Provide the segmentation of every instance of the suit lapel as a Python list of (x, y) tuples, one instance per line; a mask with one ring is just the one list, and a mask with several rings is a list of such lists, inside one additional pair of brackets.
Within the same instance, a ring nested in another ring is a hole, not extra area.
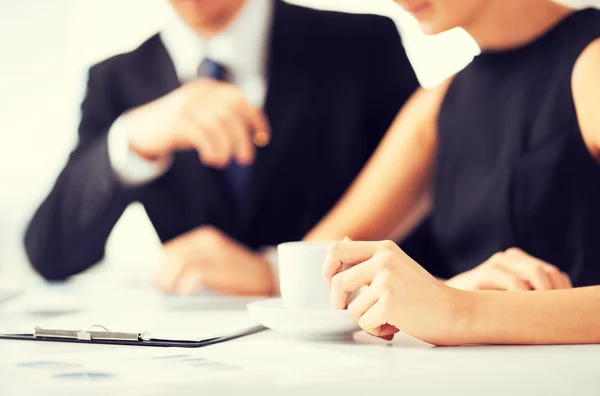
[(161, 97), (176, 89), (181, 85), (177, 77), (174, 65), (158, 33), (151, 39), (149, 47), (141, 49), (146, 52), (141, 58), (145, 63), (137, 66), (143, 80), (141, 86), (145, 87), (148, 91), (143, 96), (146, 102), (152, 101)]
[(312, 72), (306, 63), (310, 56), (306, 56), (308, 50), (302, 32), (306, 32), (306, 26), (301, 26), (302, 21), (298, 20), (295, 13), (296, 7), (277, 0), (275, 6), (270, 45), (268, 75), (269, 82), (264, 110), (270, 122), (272, 136), (268, 146), (258, 149), (255, 163), (254, 163), (250, 185), (248, 210), (243, 229), (247, 232), (259, 209), (264, 196), (272, 190), (270, 186), (279, 163), (283, 160), (290, 149), (294, 138), (302, 129), (312, 95), (315, 91), (312, 78)]

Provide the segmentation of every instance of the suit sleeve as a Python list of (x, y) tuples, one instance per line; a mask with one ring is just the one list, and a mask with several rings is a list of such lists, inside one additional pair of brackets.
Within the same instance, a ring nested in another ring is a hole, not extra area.
[(88, 268), (103, 258), (106, 241), (112, 229), (128, 205), (136, 199), (137, 190), (123, 186), (112, 170), (108, 154), (107, 135), (111, 125), (120, 114), (111, 96), (108, 72), (105, 66), (100, 65), (92, 68), (89, 73), (86, 95), (82, 104), (82, 109), (78, 143), (48, 196), (33, 216), (25, 235), (25, 248), (31, 264), (47, 280), (63, 280)]

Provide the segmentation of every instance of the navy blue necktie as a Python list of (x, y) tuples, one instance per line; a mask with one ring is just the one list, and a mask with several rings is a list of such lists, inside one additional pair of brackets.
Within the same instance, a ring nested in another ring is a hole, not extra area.
[[(232, 200), (238, 209), (242, 209), (245, 205), (246, 200), (248, 183), (250, 174), (250, 167), (241, 167), (233, 159), (229, 166), (224, 170), (224, 174), (228, 189), (231, 195)], [(201, 77), (211, 78), (220, 81), (230, 81), (229, 73), (226, 67), (210, 59), (205, 59), (198, 68), (198, 76)]]

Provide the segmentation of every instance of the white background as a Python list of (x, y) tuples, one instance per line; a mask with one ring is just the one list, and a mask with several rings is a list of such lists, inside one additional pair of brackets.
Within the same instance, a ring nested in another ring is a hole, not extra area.
[[(0, 49), (2, 56), (0, 69), (0, 271), (8, 271), (18, 276), (27, 272), (21, 242), (23, 231), (36, 206), (48, 191), (76, 141), (76, 130), (79, 114), (79, 107), (87, 69), (90, 65), (116, 53), (131, 50), (173, 18), (173, 14), (166, 0), (0, 0)], [(293, 0), (292, 2), (316, 7), (354, 12), (369, 12), (391, 16), (400, 25), (410, 58), (422, 83), (427, 86), (433, 85), (466, 65), (477, 52), (477, 48), (463, 32), (456, 31), (435, 37), (424, 37), (415, 22), (401, 11), (391, 0)], [(135, 211), (121, 226), (121, 235), (140, 235), (126, 253), (133, 255), (152, 238), (147, 221)], [(574, 1), (570, 3), (600, 5), (600, 0)], [(126, 239), (121, 237), (121, 245)]]

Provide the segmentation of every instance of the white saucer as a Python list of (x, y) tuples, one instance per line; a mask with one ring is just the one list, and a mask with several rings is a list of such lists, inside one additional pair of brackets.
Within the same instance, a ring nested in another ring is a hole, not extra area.
[(262, 325), (273, 330), (281, 332), (295, 338), (323, 340), (349, 338), (360, 329), (351, 317), (348, 311), (344, 310), (312, 310), (284, 309), (281, 298), (275, 298), (257, 301), (248, 304), (247, 307), (250, 315)]

